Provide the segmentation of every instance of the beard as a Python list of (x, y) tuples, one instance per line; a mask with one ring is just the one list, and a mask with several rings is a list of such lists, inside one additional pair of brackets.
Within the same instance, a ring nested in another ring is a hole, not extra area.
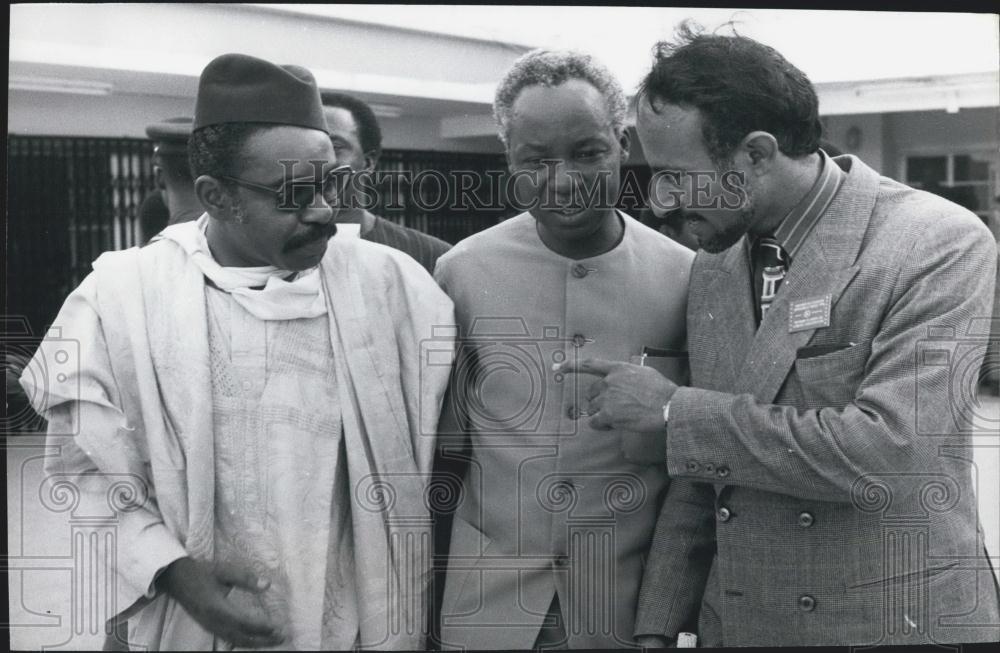
[(713, 227), (711, 222), (698, 212), (682, 208), (675, 209), (662, 218), (665, 224), (677, 233), (684, 233), (697, 242), (698, 248), (714, 254), (721, 253), (736, 244), (750, 229), (757, 217), (753, 200), (749, 188), (744, 188), (744, 199), (738, 208), (729, 209), (730, 216), (726, 225), (720, 228)]
[[(714, 254), (720, 253), (735, 245), (747, 233), (754, 222), (755, 214), (753, 204), (736, 210), (735, 221), (723, 229), (717, 230), (704, 240), (696, 235), (701, 249)], [(697, 235), (697, 231), (693, 229), (693, 230)]]

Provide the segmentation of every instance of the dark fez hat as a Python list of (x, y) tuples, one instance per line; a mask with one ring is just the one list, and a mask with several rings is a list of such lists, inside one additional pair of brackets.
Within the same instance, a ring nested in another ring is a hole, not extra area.
[(168, 155), (186, 155), (188, 140), (192, 130), (192, 117), (174, 117), (146, 126), (146, 134), (155, 144), (154, 153)]
[(193, 129), (225, 123), (255, 122), (297, 126), (327, 131), (319, 92), (314, 77), (306, 68), (290, 65), (280, 66), (252, 56), (240, 54), (224, 54), (211, 61), (201, 73), (197, 97)]

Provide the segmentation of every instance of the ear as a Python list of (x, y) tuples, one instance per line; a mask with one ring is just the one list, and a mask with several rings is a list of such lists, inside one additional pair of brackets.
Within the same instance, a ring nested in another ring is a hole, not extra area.
[(378, 164), (380, 153), (378, 150), (371, 150), (364, 153), (364, 171), (366, 172), (373, 173)]
[(154, 165), (153, 169), (154, 177), (154, 184), (156, 188), (162, 191), (166, 191), (165, 174), (163, 168), (158, 165)]
[(764, 131), (753, 131), (746, 135), (741, 141), (737, 149), (739, 158), (743, 158), (742, 163), (748, 167), (755, 175), (759, 176), (769, 173), (776, 163), (780, 152), (777, 142), (773, 135)]
[(631, 148), (631, 135), (629, 130), (626, 126), (622, 131), (621, 135), (619, 138), (619, 143), (621, 150), (621, 162), (623, 166), (629, 159)]
[(209, 175), (201, 175), (194, 182), (195, 193), (205, 210), (214, 218), (226, 222), (233, 221), (233, 202), (228, 192), (217, 178)]

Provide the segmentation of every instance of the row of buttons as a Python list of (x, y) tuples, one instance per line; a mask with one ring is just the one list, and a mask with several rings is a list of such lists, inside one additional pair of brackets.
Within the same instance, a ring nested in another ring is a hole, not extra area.
[[(815, 522), (815, 518), (811, 513), (804, 511), (798, 515), (798, 524), (804, 528), (810, 528)], [(733, 516), (732, 511), (724, 506), (722, 506), (717, 509), (717, 517), (719, 521), (724, 523), (729, 521)]]
[[(583, 417), (590, 416), (589, 412), (576, 406), (569, 406), (567, 409), (567, 417), (572, 420), (577, 420)], [(582, 347), (586, 344), (593, 343), (594, 339), (588, 338), (582, 334), (577, 333), (572, 337), (571, 341), (574, 346), (578, 348)], [(583, 266), (578, 264), (573, 269), (574, 276), (581, 277), (586, 276), (588, 269)], [(555, 378), (557, 382), (562, 382), (564, 376), (558, 373)], [(581, 274), (577, 274), (577, 270), (581, 270)]]
[[(806, 612), (810, 612), (814, 610), (816, 606), (816, 599), (810, 595), (801, 595), (798, 599), (798, 605), (801, 610)], [(743, 593), (738, 593), (741, 595)]]
[(716, 466), (710, 463), (707, 463), (703, 465), (694, 460), (690, 460), (686, 465), (687, 472), (691, 474), (702, 473), (709, 475), (715, 475), (721, 478), (725, 478), (729, 476), (730, 470), (727, 466), (723, 465)]

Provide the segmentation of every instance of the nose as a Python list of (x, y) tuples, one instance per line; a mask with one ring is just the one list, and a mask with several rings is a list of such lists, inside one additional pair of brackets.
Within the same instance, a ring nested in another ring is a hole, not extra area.
[(325, 199), (321, 193), (316, 193), (314, 200), (311, 205), (303, 210), (300, 214), (300, 218), (301, 222), (305, 223), (325, 225), (334, 219), (336, 212)]
[(572, 196), (576, 183), (573, 175), (566, 161), (560, 159), (550, 162), (548, 168), (547, 182), (556, 195), (563, 198)]
[(682, 213), (686, 205), (687, 195), (681, 185), (672, 177), (658, 172), (652, 180), (650, 185), (649, 202), (650, 208), (655, 216), (662, 218), (671, 214)]

